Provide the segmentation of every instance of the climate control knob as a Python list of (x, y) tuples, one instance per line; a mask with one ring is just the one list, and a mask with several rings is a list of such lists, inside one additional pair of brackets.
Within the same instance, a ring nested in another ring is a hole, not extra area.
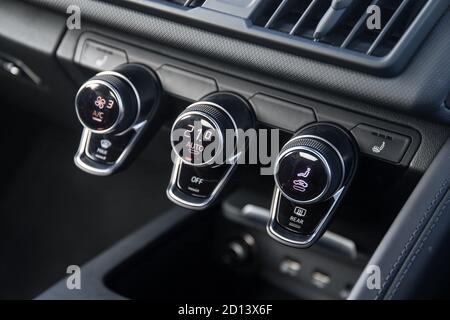
[(255, 117), (252, 109), (246, 100), (235, 94), (227, 92), (222, 92), (210, 95), (186, 108), (177, 118), (172, 127), (170, 138), (174, 156), (174, 165), (170, 182), (167, 192), (169, 199), (181, 206), (195, 210), (205, 209), (214, 203), (243, 155), (248, 146), (249, 138), (246, 138), (246, 131), (255, 127)]
[(325, 230), (333, 215), (349, 186), (356, 171), (358, 160), (358, 150), (357, 145), (352, 136), (344, 129), (336, 125), (327, 123), (320, 123), (311, 125), (299, 131), (282, 149), (276, 160), (274, 177), (276, 185), (271, 211), (271, 218), (268, 224), (267, 229), (270, 235), (277, 240), (288, 245), (298, 247), (308, 247), (314, 243)]
[(102, 72), (89, 80), (80, 88), (77, 94), (75, 104), (77, 115), (82, 125), (92, 132), (102, 134), (117, 134), (125, 131), (129, 129), (141, 118), (145, 117), (148, 113), (151, 107), (159, 96), (159, 89), (154, 76), (145, 66), (131, 64), (122, 66), (113, 71)]
[(171, 137), (172, 148), (180, 159), (185, 163), (191, 166), (203, 167), (215, 162), (217, 164), (223, 163), (225, 159), (223, 157), (225, 148), (226, 136), (227, 130), (235, 131), (235, 126), (234, 121), (226, 110), (213, 104), (205, 103), (194, 104), (179, 115), (172, 128)]
[(130, 92), (131, 88), (124, 82), (112, 76), (99, 76), (85, 83), (78, 93), (76, 100), (76, 111), (79, 119), (83, 126), (96, 133), (110, 133), (119, 132), (129, 128), (136, 118), (138, 105), (136, 97)]
[(330, 144), (318, 137), (311, 136), (301, 137), (301, 136), (290, 141), (282, 150), (276, 162), (276, 169), (275, 180), (278, 187), (285, 197), (292, 201), (299, 203), (312, 203), (327, 199), (333, 195), (339, 188), (342, 183), (344, 171), (345, 171), (343, 159), (339, 151)]
[(101, 72), (82, 85), (75, 98), (75, 109), (79, 120), (84, 128), (80, 145), (75, 158), (76, 165), (82, 170), (95, 175), (109, 175), (125, 167), (139, 150), (138, 143), (143, 135), (152, 132), (157, 126), (158, 114), (161, 97), (161, 86), (155, 73), (147, 67), (139, 64), (124, 64), (113, 70)]

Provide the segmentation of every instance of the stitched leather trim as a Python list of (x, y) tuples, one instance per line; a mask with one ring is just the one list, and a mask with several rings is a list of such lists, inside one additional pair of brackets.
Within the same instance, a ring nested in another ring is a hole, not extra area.
[(387, 298), (388, 299), (393, 299), (404, 279), (412, 266), (416, 260), (416, 257), (419, 255), (423, 248), (425, 243), (429, 238), (435, 227), (444, 213), (448, 206), (450, 202), (450, 196), (449, 196), (444, 203), (438, 214), (434, 219), (433, 223), (428, 230), (426, 234), (420, 242), (420, 243), (417, 249), (416, 249), (407, 266), (396, 283), (394, 288)]
[(386, 288), (398, 267), (403, 258), (408, 252), (410, 246), (416, 238), (417, 234), (423, 229), (422, 227), (429, 216), (431, 211), (435, 208), (436, 204), (440, 199), (443, 193), (447, 191), (450, 182), (450, 178), (447, 178), (436, 193), (433, 199), (428, 207), (422, 216), (416, 227), (405, 244), (400, 254), (396, 260), (393, 264), (380, 289), (374, 298), (374, 300), (380, 299), (382, 295), (386, 290)]

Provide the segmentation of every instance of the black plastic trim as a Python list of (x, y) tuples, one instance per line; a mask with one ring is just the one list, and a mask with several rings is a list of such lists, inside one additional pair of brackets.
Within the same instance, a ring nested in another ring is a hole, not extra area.
[[(429, 273), (430, 267), (439, 265), (433, 256), (441, 250), (448, 250), (447, 240), (444, 236), (449, 234), (450, 222), (448, 218), (450, 198), (448, 193), (450, 186), (450, 140), (448, 140), (426, 172), (391, 226), (369, 262), (366, 270), (362, 273), (349, 298), (353, 300), (386, 299), (401, 299), (422, 298), (425, 293), (418, 284), (423, 283), (422, 280), (428, 276), (438, 280), (440, 274)], [(373, 266), (378, 266), (380, 273), (380, 286), (371, 288), (367, 286), (374, 269)], [(411, 268), (417, 268), (415, 272), (408, 273)], [(439, 286), (438, 282), (434, 284)]]
[(105, 276), (117, 266), (128, 259), (151, 243), (155, 243), (164, 236), (171, 232), (177, 226), (194, 216), (191, 211), (175, 207), (162, 214), (156, 219), (151, 221), (140, 229), (128, 236), (83, 265), (81, 269), (84, 281), (81, 290), (68, 290), (66, 284), (67, 278), (61, 280), (34, 299), (41, 300), (86, 300), (90, 299), (99, 300), (122, 300), (127, 298), (114, 292), (105, 285)]
[(112, 0), (112, 2), (122, 6), (157, 14), (168, 19), (193, 26), (203, 28), (244, 40), (282, 49), (285, 51), (326, 62), (385, 77), (392, 77), (397, 75), (405, 68), (417, 49), (450, 4), (450, 0), (437, 0), (428, 2), (391, 52), (383, 57), (370, 56), (366, 54), (334, 47), (326, 44), (305, 39), (280, 32), (263, 28), (255, 25), (250, 20), (201, 7), (187, 8), (167, 2), (155, 0), (150, 1), (136, 0)]
[(107, 31), (116, 37), (120, 37), (119, 31), (125, 32), (122, 37), (131, 41), (133, 35), (142, 37), (134, 42), (142, 46), (149, 45), (143, 39), (150, 41), (152, 48), (169, 56), (175, 56), (192, 64), (200, 65), (238, 75), (259, 83), (265, 82), (274, 88), (290, 92), (302, 91), (311, 97), (322, 100), (331, 98), (330, 102), (347, 100), (344, 106), (348, 107), (358, 101), (359, 109), (369, 105), (382, 107), (444, 123), (450, 123), (450, 110), (442, 106), (450, 87), (450, 64), (448, 64), (448, 52), (450, 48), (450, 42), (445, 41), (450, 24), (450, 10), (446, 13), (429, 35), (408, 66), (401, 74), (394, 78), (382, 78), (296, 55), (228, 37), (178, 23), (152, 15), (103, 2), (86, 0), (25, 0), (44, 8), (56, 10), (64, 15), (70, 4), (78, 5), (82, 11), (82, 30), (72, 30), (66, 33), (76, 35), (89, 29), (89, 21), (95, 21), (97, 24), (107, 26)]
[[(258, 120), (264, 124), (282, 129), (287, 131), (294, 132), (306, 125), (317, 121), (324, 122), (332, 122), (340, 125), (351, 131), (355, 127), (360, 124), (366, 124), (403, 135), (411, 138), (411, 144), (399, 165), (416, 169), (423, 171), (428, 165), (439, 148), (441, 143), (447, 139), (448, 131), (438, 127), (439, 136), (429, 137), (423, 130), (417, 131), (421, 126), (415, 120), (412, 124), (407, 117), (396, 118), (392, 114), (383, 116), (378, 108), (372, 115), (355, 112), (345, 111), (332, 105), (285, 94), (268, 87), (255, 85), (250, 82), (244, 82), (235, 77), (232, 77), (206, 69), (193, 66), (157, 53), (137, 47), (125, 42), (120, 42), (92, 32), (85, 32), (81, 34), (68, 33), (57, 55), (61, 62), (69, 68), (72, 75), (77, 74), (77, 69), (72, 63), (78, 61), (80, 49), (85, 41), (92, 40), (123, 49), (133, 62), (145, 64), (154, 69), (157, 74), (167, 65), (206, 79), (211, 79), (217, 84), (217, 88), (221, 91), (232, 91), (249, 100), (256, 113)], [(199, 95), (203, 90), (202, 81), (197, 85), (191, 81), (189, 91), (194, 95)], [(185, 88), (179, 87), (172, 90), (170, 94), (190, 101), (189, 97), (184, 97)], [(170, 85), (161, 77), (163, 90)], [(421, 156), (416, 156), (417, 151)], [(215, 90), (212, 86), (209, 90)], [(76, 52), (74, 57), (72, 52)]]

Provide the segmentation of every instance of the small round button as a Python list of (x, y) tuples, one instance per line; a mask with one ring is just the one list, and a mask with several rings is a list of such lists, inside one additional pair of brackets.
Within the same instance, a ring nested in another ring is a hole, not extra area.
[(107, 131), (115, 127), (120, 121), (120, 119), (123, 115), (123, 106), (118, 93), (112, 86), (105, 82), (99, 81), (93, 81), (86, 84), (79, 92), (76, 100), (77, 112), (80, 120), (85, 127), (94, 131), (101, 132)]
[(213, 161), (218, 153), (220, 153), (223, 147), (223, 142), (224, 138), (219, 126), (215, 120), (207, 115), (197, 111), (192, 111), (184, 114), (176, 121), (173, 127), (171, 137), (171, 142), (174, 149), (182, 160), (186, 163), (192, 165), (204, 165)]
[(279, 162), (279, 166), (277, 178), (281, 190), (290, 198), (304, 202), (320, 197), (321, 194), (325, 192), (329, 184), (330, 176), (330, 172), (328, 166), (319, 154), (303, 149), (293, 149), (282, 156)]
[[(221, 165), (225, 163), (228, 158), (234, 156), (234, 148), (227, 149), (226, 144), (227, 130), (231, 130), (235, 134), (236, 129), (232, 119), (224, 110), (221, 106), (206, 101), (190, 105), (175, 121), (171, 133), (171, 141), (172, 147), (175, 153), (184, 163), (188, 165), (201, 167), (211, 165)], [(234, 139), (234, 135), (230, 138)]]
[(77, 114), (82, 125), (94, 133), (103, 134), (116, 134), (126, 132), (138, 119), (142, 104), (136, 86), (126, 77), (118, 72), (105, 72), (97, 75), (83, 85), (78, 92), (76, 97), (75, 104)]
[(318, 138), (309, 137), (307, 138), (295, 138), (286, 144), (282, 150), (276, 161), (275, 174), (275, 181), (278, 187), (285, 197), (292, 201), (300, 203), (313, 203), (328, 199), (337, 191), (342, 182), (344, 168), (340, 156), (332, 146)]

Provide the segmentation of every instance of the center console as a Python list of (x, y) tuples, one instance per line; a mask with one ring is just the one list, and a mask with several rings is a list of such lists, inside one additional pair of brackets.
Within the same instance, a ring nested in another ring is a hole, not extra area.
[[(174, 207), (82, 267), (84, 275), (91, 280), (79, 291), (68, 291), (63, 280), (38, 298), (148, 298), (173, 299), (187, 297), (206, 299), (240, 297), (248, 299), (346, 299), (361, 286), (360, 277), (401, 210), (410, 195), (450, 134), (447, 127), (386, 108), (378, 108), (364, 101), (324, 90), (318, 84), (310, 86), (289, 79), (292, 69), (283, 68), (283, 79), (274, 83), (273, 77), (241, 67), (239, 62), (227, 64), (155, 42), (148, 41), (86, 22), (83, 31), (66, 32), (55, 55), (64, 71), (79, 88), (74, 101), (74, 112), (82, 126), (81, 140), (73, 159), (79, 169), (96, 176), (109, 176), (126, 169), (141, 152), (151, 157), (160, 157), (173, 165), (171, 175), (163, 183), (167, 184), (166, 194), (147, 197), (168, 197)], [(171, 146), (171, 152), (144, 148), (157, 131), (164, 133), (161, 141)], [(256, 162), (248, 163), (254, 147), (261, 152), (261, 141), (270, 145)]]

